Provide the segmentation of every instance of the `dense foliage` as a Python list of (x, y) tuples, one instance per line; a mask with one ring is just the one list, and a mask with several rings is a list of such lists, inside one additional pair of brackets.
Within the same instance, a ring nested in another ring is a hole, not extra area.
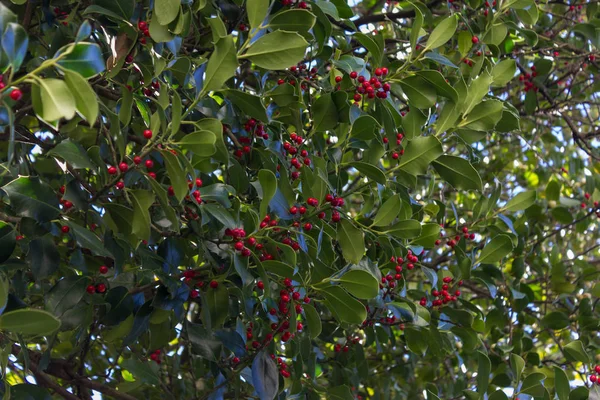
[(247, 399), (549, 399), (599, 399), (595, 361), (600, 357), (598, 294), (600, 170), (599, 78), (600, 14), (597, 1), (567, 4), (559, 0), (388, 1), (368, 0), (347, 5), (343, 0), (93, 0), (75, 1), (3, 0), (0, 4), (0, 360), (4, 399)]

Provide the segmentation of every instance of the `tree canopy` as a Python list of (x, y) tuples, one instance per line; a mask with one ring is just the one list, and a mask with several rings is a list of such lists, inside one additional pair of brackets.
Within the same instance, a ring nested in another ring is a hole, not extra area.
[(0, 390), (5, 399), (286, 399), (569, 400), (600, 399), (599, 278), (600, 128), (600, 12), (597, 1), (565, 3), (561, 0), (452, 0), (408, 1), (188, 0), (3, 0), (0, 6)]

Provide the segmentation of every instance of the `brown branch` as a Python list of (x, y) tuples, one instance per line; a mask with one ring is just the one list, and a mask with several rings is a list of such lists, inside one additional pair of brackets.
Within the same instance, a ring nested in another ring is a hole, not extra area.
[(22, 25), (26, 31), (27, 31), (31, 22), (32, 17), (33, 13), (33, 4), (34, 0), (28, 0), (26, 8)]
[(62, 387), (53, 380), (48, 375), (41, 371), (35, 363), (31, 363), (29, 366), (40, 386), (44, 386), (52, 389), (58, 394), (67, 400), (80, 400), (79, 398)]

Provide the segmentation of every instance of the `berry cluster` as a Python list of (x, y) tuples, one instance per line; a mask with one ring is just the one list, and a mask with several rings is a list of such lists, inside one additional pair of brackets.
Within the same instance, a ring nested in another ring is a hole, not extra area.
[(139, 42), (143, 45), (147, 43), (147, 39), (146, 38), (150, 36), (149, 29), (147, 22), (142, 20), (138, 22), (138, 28), (141, 33), (139, 40)]
[[(462, 237), (466, 240), (475, 240), (475, 234), (473, 233), (469, 233), (469, 229), (467, 226), (463, 226), (462, 229)], [(453, 248), (457, 245), (461, 238), (460, 234), (457, 231), (457, 234), (453, 237), (455, 238), (450, 239), (447, 241), (447, 245), (451, 248)], [(435, 245), (438, 246), (443, 242), (439, 239), (435, 241)], [(444, 237), (444, 231), (440, 232), (440, 237)], [(444, 227), (442, 223), (442, 228)]]
[[(376, 97), (382, 99), (386, 99), (391, 89), (391, 84), (382, 81), (383, 77), (387, 76), (388, 72), (389, 72), (387, 68), (383, 67), (374, 69), (374, 76), (369, 79), (362, 75), (359, 76), (357, 72), (352, 71), (349, 75), (352, 80), (356, 80), (355, 90), (356, 92), (353, 97), (356, 105), (360, 105), (360, 101), (364, 99), (365, 95), (369, 99), (373, 99)], [(335, 81), (339, 83), (342, 81), (342, 76), (338, 76)]]
[[(431, 295), (437, 299), (431, 301), (431, 307), (439, 307), (446, 304), (450, 302), (456, 302), (461, 293), (458, 287), (463, 286), (463, 281), (459, 280), (456, 284), (456, 288), (452, 294), (449, 294), (452, 290), (450, 286), (455, 280), (451, 277), (448, 276), (443, 278), (443, 284), (440, 291), (436, 290), (437, 289), (432, 290)], [(420, 301), (420, 305), (424, 307), (427, 306), (428, 302), (427, 297), (422, 297)]]
[(540, 89), (534, 84), (533, 79), (537, 76), (536, 67), (532, 65), (531, 69), (531, 73), (522, 73), (519, 77), (519, 81), (523, 82), (524, 84), (524, 91), (527, 92), (531, 90), (532, 90), (536, 92)]
[(294, 7), (295, 6), (298, 8), (302, 9), (306, 9), (308, 8), (308, 4), (304, 1), (290, 0), (281, 0), (281, 4), (284, 6)]
[(96, 285), (92, 284), (88, 285), (86, 288), (87, 293), (92, 294), (98, 293), (102, 294), (106, 292), (107, 288), (105, 284), (104, 283), (100, 283)]
[(65, 211), (70, 209), (73, 207), (73, 203), (72, 202), (65, 199), (64, 199), (63, 195), (65, 194), (66, 188), (63, 184), (59, 189), (60, 196), (57, 197), (59, 197), (59, 201), (61, 205)]
[(161, 349), (157, 349), (153, 352), (152, 352), (149, 358), (157, 364), (160, 364), (161, 362), (160, 357), (161, 353)]

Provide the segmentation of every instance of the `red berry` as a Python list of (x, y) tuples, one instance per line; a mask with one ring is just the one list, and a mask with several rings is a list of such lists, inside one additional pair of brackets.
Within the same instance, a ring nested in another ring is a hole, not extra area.
[(151, 139), (153, 134), (152, 130), (148, 129), (147, 129), (143, 131), (143, 136), (147, 139)]
[(133, 160), (134, 164), (139, 165), (142, 161), (141, 157), (139, 156), (134, 156)]
[(212, 289), (216, 289), (217, 288), (219, 284), (216, 280), (212, 280), (209, 285)]
[(96, 287), (93, 285), (89, 285), (86, 287), (86, 291), (90, 294), (94, 294), (96, 291)]
[(190, 292), (190, 298), (194, 299), (198, 297), (199, 297), (200, 293), (198, 290), (195, 289)]
[(338, 83), (340, 83), (342, 80), (342, 76), (336, 76), (335, 78), (335, 82)]
[(234, 364), (238, 364), (240, 361), (239, 357), (235, 357), (232, 359), (232, 363)]
[(307, 223), (304, 224), (304, 230), (309, 231), (311, 230), (313, 226), (312, 225), (312, 224), (307, 222)]
[(597, 380), (597, 376), (595, 375), (591, 375), (590, 378), (589, 378), (592, 383), (596, 382)]
[(138, 24), (138, 29), (142, 31), (144, 31), (148, 29), (148, 24), (144, 21), (139, 21)]
[(99, 270), (100, 274), (106, 274), (108, 271), (108, 267), (105, 265), (103, 265), (99, 267)]
[(257, 282), (257, 287), (262, 290), (264, 289), (264, 283), (262, 281), (258, 281), (260, 282)]
[(13, 89), (10, 94), (10, 98), (15, 101), (19, 101), (22, 97), (22, 93), (20, 89)]
[(111, 175), (113, 175), (117, 173), (117, 171), (116, 167), (112, 166), (108, 168), (108, 173)]
[(237, 242), (236, 242), (234, 246), (235, 250), (240, 251), (244, 248), (244, 246), (243, 242), (239, 241)]
[(473, 36), (471, 40), (473, 44), (477, 44), (479, 41), (478, 37), (477, 36)]
[(98, 293), (102, 293), (106, 292), (106, 285), (102, 283), (101, 283), (96, 286), (96, 290)]
[(66, 234), (69, 233), (70, 229), (69, 226), (64, 225), (64, 226), (61, 227), (61, 229), (62, 233)]
[(152, 168), (154, 164), (152, 160), (146, 160), (145, 163), (146, 168), (150, 169)]
[(356, 79), (358, 74), (356, 73), (358, 72), (353, 71), (351, 73), (350, 71), (350, 76), (352, 79)]
[(119, 165), (119, 170), (122, 172), (126, 172), (128, 169), (128, 164), (124, 162), (121, 162)]

